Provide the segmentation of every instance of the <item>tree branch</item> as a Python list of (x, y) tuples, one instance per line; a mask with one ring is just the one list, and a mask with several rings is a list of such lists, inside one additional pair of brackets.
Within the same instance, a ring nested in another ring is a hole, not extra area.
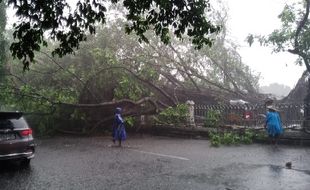
[(100, 70), (91, 78), (87, 81), (91, 81), (93, 77), (100, 75), (99, 74), (102, 72), (107, 71), (113, 69), (122, 69), (128, 72), (132, 75), (137, 79), (151, 87), (155, 89), (159, 92), (165, 97), (172, 102), (173, 105), (175, 105), (177, 104), (175, 100), (166, 92), (162, 89), (156, 85), (147, 80), (142, 78), (135, 73), (135, 72), (124, 66), (110, 66), (112, 67), (107, 67)]
[(44, 52), (40, 51), (39, 52), (43, 54), (48, 58), (55, 64), (60, 68), (65, 71), (72, 75), (75, 78), (85, 87), (88, 92), (98, 103), (99, 100), (98, 99), (91, 91), (86, 85), (84, 81), (83, 81), (74, 73), (67, 69), (66, 69), (60, 65), (57, 61), (52, 58), (54, 57), (52, 57), (48, 54)]
[(93, 108), (104, 107), (111, 106), (119, 104), (126, 104), (137, 105), (141, 105), (143, 103), (148, 101), (149, 102), (153, 105), (156, 105), (152, 99), (153, 98), (147, 97), (145, 97), (137, 101), (133, 101), (128, 99), (124, 99), (116, 101), (112, 101), (95, 104), (76, 104), (72, 103), (54, 102), (56, 105), (60, 105), (68, 107), (81, 108)]
[[(183, 69), (192, 83), (198, 91), (201, 91), (197, 84), (192, 77), (192, 74), (188, 72), (188, 67), (186, 67), (186, 63), (183, 59), (178, 51), (170, 44), (169, 43), (169, 47), (176, 53), (178, 58), (179, 58), (182, 63), (182, 64), (179, 65), (182, 67), (183, 67)], [(178, 63), (177, 61), (176, 63)]]
[(223, 72), (225, 76), (229, 79), (232, 84), (237, 92), (242, 94), (240, 90), (237, 85), (233, 79), (230, 74), (228, 74), (224, 68), (218, 63), (217, 62), (217, 61), (212, 58), (209, 58), (212, 62), (213, 63), (219, 67)]
[(294, 49), (289, 49), (288, 52), (298, 55), (302, 57), (306, 66), (308, 72), (310, 72), (310, 65), (308, 56), (300, 50), (299, 46), (299, 42), (298, 40), (300, 36), (301, 31), (304, 27), (306, 23), (308, 20), (310, 8), (310, 0), (305, 0), (306, 2), (306, 11), (303, 17), (299, 23), (297, 27), (296, 34), (295, 32), (294, 45)]

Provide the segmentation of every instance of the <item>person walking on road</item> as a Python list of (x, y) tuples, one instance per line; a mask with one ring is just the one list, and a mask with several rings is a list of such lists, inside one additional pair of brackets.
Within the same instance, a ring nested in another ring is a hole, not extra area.
[(112, 133), (113, 141), (114, 145), (117, 140), (120, 143), (118, 144), (121, 148), (122, 144), (122, 141), (126, 140), (126, 132), (124, 123), (123, 119), (121, 115), (122, 109), (118, 107), (117, 107), (115, 111), (115, 114), (114, 119)]
[(267, 112), (265, 126), (264, 126), (267, 130), (268, 135), (271, 140), (272, 144), (277, 144), (277, 142), (279, 137), (283, 132), (282, 124), (280, 116), (275, 107), (271, 105), (267, 106), (268, 111)]

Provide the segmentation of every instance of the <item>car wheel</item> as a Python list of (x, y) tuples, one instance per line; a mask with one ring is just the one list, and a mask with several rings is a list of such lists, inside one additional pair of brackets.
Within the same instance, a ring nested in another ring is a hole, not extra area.
[(30, 159), (24, 158), (26, 159), (21, 160), (21, 164), (20, 162), (21, 166), (26, 167), (30, 165), (30, 163), (31, 159)]

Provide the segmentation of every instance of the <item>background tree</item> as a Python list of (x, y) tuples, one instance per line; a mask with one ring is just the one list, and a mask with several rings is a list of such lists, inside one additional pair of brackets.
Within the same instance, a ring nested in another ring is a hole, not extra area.
[[(266, 36), (257, 36), (249, 35), (247, 39), (250, 45), (251, 45), (256, 37), (262, 45), (272, 46), (275, 52), (285, 51), (299, 56), (298, 63), (306, 65), (306, 71), (310, 74), (310, 21), (309, 14), (310, 4), (310, 0), (301, 0), (303, 1), (296, 2), (290, 5), (286, 5), (283, 10), (279, 16), (280, 21), (281, 20), (282, 24), (281, 28), (273, 31), (270, 35)], [(305, 104), (309, 105), (310, 101), (310, 80), (308, 80), (308, 94), (305, 99)], [(310, 121), (310, 106), (307, 106), (306, 105), (305, 113), (305, 117), (306, 121)], [(306, 123), (306, 126), (310, 126), (310, 125)]]
[[(0, 96), (11, 109), (25, 111), (36, 127), (36, 132), (47, 133), (57, 130), (68, 130), (89, 133), (101, 127), (111, 125), (105, 125), (113, 116), (113, 109), (117, 106), (122, 106), (125, 111), (125, 116), (136, 116), (150, 114), (156, 114), (160, 111), (170, 106), (175, 106), (189, 99), (193, 99), (198, 103), (214, 103), (218, 101), (228, 101), (232, 98), (242, 98), (249, 100), (257, 101), (257, 85), (259, 76), (254, 75), (241, 61), (240, 56), (236, 50), (236, 45), (227, 40), (225, 29), (214, 38), (214, 44), (212, 48), (202, 47), (197, 51), (190, 38), (186, 37), (181, 41), (174, 37), (173, 32), (166, 34), (171, 36), (170, 42), (167, 46), (160, 37), (154, 36), (152, 31), (146, 31), (144, 34), (149, 43), (139, 43), (139, 35), (128, 35), (123, 27), (127, 20), (122, 17), (109, 21), (103, 26), (98, 26), (96, 35), (87, 35), (87, 41), (80, 44), (80, 48), (74, 51), (74, 55), (66, 55), (61, 58), (49, 56), (59, 46), (51, 40), (45, 39), (49, 47), (43, 47), (35, 54), (34, 63), (25, 74), (17, 59), (10, 58), (7, 70), (7, 84), (0, 86)], [(215, 24), (225, 26), (227, 16), (216, 15), (212, 20)], [(8, 39), (12, 43), (15, 39)]]
[(5, 2), (1, 2), (0, 5), (0, 82), (3, 82), (4, 78), (4, 71), (6, 56), (6, 40), (4, 34), (5, 34), (6, 20), (6, 7)]
[(261, 86), (260, 89), (261, 92), (263, 93), (267, 93), (275, 95), (278, 99), (281, 99), (286, 96), (290, 93), (291, 89), (290, 87), (282, 84), (276, 83), (272, 83), (270, 84), (265, 86)]
[(247, 38), (249, 45), (253, 45), (254, 39), (258, 39), (262, 46), (264, 45), (273, 47), (273, 51), (276, 52), (286, 51), (299, 56), (298, 63), (305, 65), (308, 72), (310, 72), (310, 23), (309, 14), (310, 4), (310, 0), (304, 0), (297, 3), (293, 3), (292, 5), (286, 5), (280, 15), (278, 16), (282, 23), (281, 28), (273, 31), (270, 35), (266, 36), (262, 36), (250, 34)]
[[(214, 101), (215, 97), (220, 101), (227, 101), (233, 97), (243, 97), (248, 98), (253, 96), (248, 89), (256, 89), (255, 85), (259, 79), (243, 65), (234, 48), (224, 45), (227, 43), (214, 43), (214, 49), (204, 48), (198, 51), (185, 38), (182, 42), (174, 38), (171, 39), (171, 44), (167, 46), (161, 40), (149, 33), (145, 34), (149, 40), (149, 44), (140, 44), (136, 35), (127, 35), (122, 27), (124, 22), (118, 20), (102, 28), (98, 28), (96, 36), (89, 36), (87, 42), (81, 44), (79, 50), (75, 51), (75, 55), (68, 55), (61, 58), (52, 58), (49, 53), (54, 50), (53, 43), (50, 43), (48, 48), (42, 48), (40, 52), (36, 54), (35, 63), (30, 67), (28, 72), (24, 74), (23, 70), (19, 65), (17, 60), (9, 60), (8, 75), (9, 84), (1, 89), (0, 93), (10, 107), (33, 114), (32, 119), (38, 127), (37, 131), (44, 133), (55, 130), (64, 130), (66, 126), (73, 130), (89, 132), (102, 125), (110, 118), (115, 106), (120, 105), (125, 108), (125, 115), (130, 116), (145, 114), (155, 114), (161, 110), (184, 102), (189, 98), (196, 98), (197, 102)], [(231, 52), (226, 55), (225, 63), (221, 61), (215, 62), (222, 56), (218, 51)], [(241, 79), (241, 75), (247, 76), (250, 83), (246, 83)], [(223, 82), (225, 77), (228, 77), (227, 82)], [(228, 65), (224, 71), (224, 64)], [(140, 106), (143, 102), (144, 107)]]
[[(5, 76), (6, 58), (7, 51), (6, 45), (7, 47), (7, 42), (5, 36), (6, 18), (6, 7), (4, 2), (1, 2), (0, 5), (0, 85), (6, 84), (5, 83)], [(1, 110), (4, 103), (5, 103), (4, 101), (0, 99), (0, 108)]]

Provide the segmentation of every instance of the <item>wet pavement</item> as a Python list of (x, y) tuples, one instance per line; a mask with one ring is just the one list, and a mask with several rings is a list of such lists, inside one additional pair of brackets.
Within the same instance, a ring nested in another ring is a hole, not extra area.
[[(111, 147), (111, 142), (109, 138), (105, 137), (80, 138), (74, 137), (58, 137), (50, 139), (41, 139), (36, 141), (38, 145), (36, 155), (29, 168), (20, 168), (17, 163), (0, 162), (0, 182), (2, 190), (43, 189), (96, 189), (100, 190), (105, 189), (113, 190), (132, 189), (139, 190), (162, 189), (181, 190), (185, 189), (202, 190), (210, 189), (229, 190), (259, 190), (263, 189), (284, 190), (310, 190), (310, 147), (276, 146), (258, 144), (235, 146), (224, 146), (216, 148), (210, 146), (209, 141), (203, 140), (194, 140), (143, 136), (145, 137), (130, 137), (123, 148)], [(287, 161), (292, 163), (292, 169), (286, 167)]]

